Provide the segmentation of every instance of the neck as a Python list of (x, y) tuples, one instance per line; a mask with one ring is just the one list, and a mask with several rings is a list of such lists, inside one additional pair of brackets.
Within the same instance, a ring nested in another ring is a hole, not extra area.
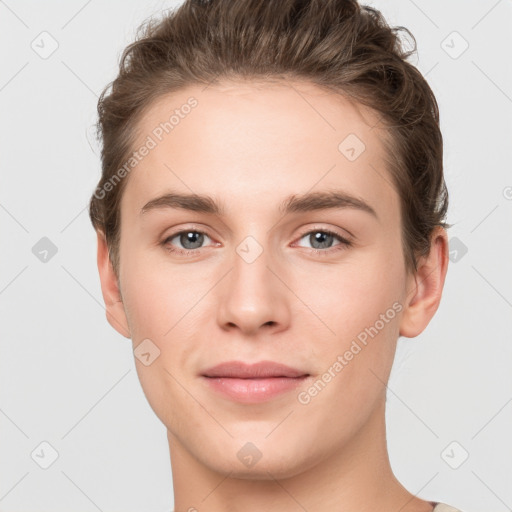
[(175, 512), (203, 511), (214, 512), (259, 512), (263, 510), (286, 512), (295, 512), (302, 509), (311, 512), (323, 512), (327, 510), (369, 512), (376, 510), (383, 512), (432, 512), (433, 503), (421, 500), (407, 491), (394, 476), (390, 466), (386, 443), (384, 411), (384, 402), (367, 423), (349, 442), (332, 450), (328, 455), (292, 477), (276, 478), (264, 471), (250, 479), (233, 477), (231, 473), (220, 473), (196, 459), (172, 433), (168, 431), (168, 438), (171, 457), (175, 505)]

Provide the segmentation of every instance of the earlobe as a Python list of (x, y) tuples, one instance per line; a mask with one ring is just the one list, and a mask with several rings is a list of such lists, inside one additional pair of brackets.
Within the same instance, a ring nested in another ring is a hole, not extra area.
[(405, 306), (401, 321), (399, 335), (411, 338), (418, 336), (427, 326), (437, 310), (440, 303), (448, 265), (448, 240), (446, 230), (441, 227), (436, 227), (431, 237), (430, 253), (419, 260), (417, 271), (409, 281), (409, 287), (406, 291)]
[(118, 280), (113, 268), (110, 258), (108, 248), (104, 234), (98, 230), (97, 235), (98, 250), (97, 248), (97, 262), (100, 279), (103, 298), (105, 303), (106, 317), (111, 326), (124, 337), (131, 338), (131, 336), (118, 283)]

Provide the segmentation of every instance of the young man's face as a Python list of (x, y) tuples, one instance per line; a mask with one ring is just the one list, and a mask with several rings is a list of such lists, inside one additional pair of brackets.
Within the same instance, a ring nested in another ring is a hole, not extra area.
[[(400, 202), (385, 166), (377, 117), (364, 109), (358, 110), (338, 95), (330, 94), (305, 83), (275, 86), (236, 83), (207, 87), (191, 87), (161, 98), (142, 118), (135, 150), (146, 144), (150, 149), (129, 175), (121, 204), (120, 287), (123, 303), (109, 306), (109, 313), (133, 340), (134, 349), (145, 340), (136, 368), (147, 399), (168, 430), (172, 452), (176, 458), (185, 454), (208, 468), (250, 478), (291, 477), (345, 450), (375, 450), (384, 421), (385, 385), (389, 375), (399, 334), (414, 336), (425, 327), (438, 304), (427, 313), (410, 312), (415, 280), (406, 273), (401, 236)], [(249, 364), (270, 360), (297, 369), (302, 378), (241, 381), (205, 377), (211, 367), (232, 360)], [(220, 207), (220, 214), (165, 205), (163, 200), (143, 210), (144, 205), (167, 194), (208, 196)], [(331, 208), (311, 209), (321, 203), (322, 197), (286, 212), (286, 201), (331, 191), (354, 198), (358, 203), (330, 201)], [(176, 108), (181, 111), (168, 134), (161, 128)], [(113, 289), (112, 275), (102, 272), (103, 288)], [(196, 107), (181, 109), (191, 96), (197, 100)], [(268, 393), (271, 385), (283, 386), (280, 392)]]

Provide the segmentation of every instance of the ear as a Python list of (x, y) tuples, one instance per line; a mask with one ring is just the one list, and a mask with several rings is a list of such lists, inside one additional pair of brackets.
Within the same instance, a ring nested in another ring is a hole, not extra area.
[(440, 303), (448, 266), (448, 259), (449, 251), (447, 234), (445, 229), (437, 226), (431, 237), (430, 251), (428, 256), (420, 258), (416, 272), (409, 277), (404, 310), (401, 321), (399, 335), (411, 338), (418, 336), (427, 326), (437, 310)]
[(105, 237), (103, 233), (98, 230), (97, 235), (98, 246), (97, 253), (97, 261), (103, 298), (105, 303), (107, 320), (114, 329), (126, 338), (131, 338), (130, 331), (119, 288), (119, 284), (112, 265)]

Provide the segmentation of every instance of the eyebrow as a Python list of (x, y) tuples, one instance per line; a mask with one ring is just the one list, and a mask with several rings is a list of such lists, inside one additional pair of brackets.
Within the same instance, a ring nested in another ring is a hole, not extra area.
[[(284, 215), (291, 213), (307, 212), (331, 209), (356, 209), (370, 214), (378, 219), (375, 209), (362, 199), (351, 195), (343, 191), (334, 190), (330, 191), (311, 192), (301, 195), (291, 195), (280, 204), (279, 212)], [(215, 215), (224, 216), (225, 212), (223, 206), (210, 196), (204, 195), (170, 192), (149, 201), (143, 206), (140, 213), (143, 214), (148, 211), (169, 208), (181, 209)]]

